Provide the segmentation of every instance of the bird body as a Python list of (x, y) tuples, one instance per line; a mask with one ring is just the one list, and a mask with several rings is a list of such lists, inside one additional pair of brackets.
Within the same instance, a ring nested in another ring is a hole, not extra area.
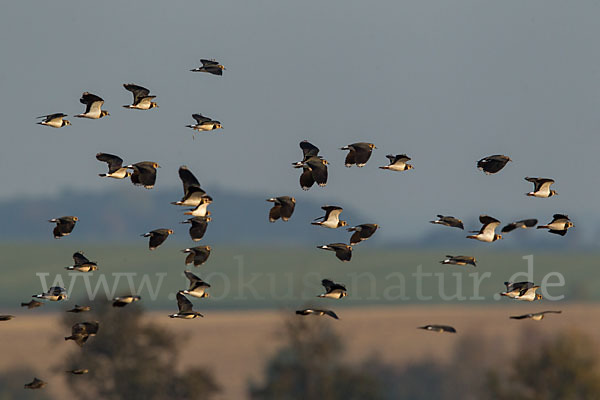
[(438, 219), (433, 221), (428, 221), (433, 224), (438, 224), (450, 227), (454, 227), (465, 230), (464, 229), (463, 221), (452, 216), (437, 215)]
[(184, 271), (185, 275), (190, 282), (189, 288), (180, 292), (194, 297), (201, 298), (206, 298), (210, 297), (207, 289), (211, 287), (211, 285), (201, 279), (190, 271)]
[(503, 233), (507, 233), (519, 228), (524, 229), (532, 228), (533, 227), (537, 224), (538, 220), (536, 219), (527, 219), (525, 220), (521, 220), (514, 222), (511, 223), (503, 227), (501, 231)]
[(156, 96), (149, 96), (149, 90), (143, 87), (133, 84), (124, 84), (123, 87), (128, 91), (132, 92), (134, 99), (132, 104), (122, 106), (125, 108), (142, 110), (146, 110), (154, 108), (158, 108), (157, 103), (152, 101)]
[(350, 232), (354, 232), (350, 239), (350, 245), (354, 245), (359, 243), (370, 238), (379, 228), (379, 224), (362, 224), (346, 229)]
[(538, 178), (526, 177), (525, 180), (534, 184), (534, 190), (526, 194), (527, 196), (541, 198), (546, 198), (559, 194), (555, 190), (551, 190), (550, 187), (555, 182), (553, 179), (545, 178)]
[(142, 186), (147, 189), (152, 189), (156, 181), (157, 169), (161, 167), (158, 163), (149, 161), (140, 162), (126, 166), (127, 169), (131, 169), (134, 171), (130, 176), (132, 183), (137, 186)]
[(64, 267), (68, 270), (75, 270), (81, 272), (88, 272), (97, 270), (97, 263), (91, 261), (80, 252), (77, 252), (73, 254), (74, 265), (72, 266)]
[(423, 326), (417, 328), (420, 329), (436, 332), (445, 333), (456, 333), (456, 329), (454, 327), (446, 325), (427, 325)]
[(47, 384), (48, 383), (44, 381), (37, 378), (34, 378), (32, 382), (25, 384), (24, 387), (26, 389), (39, 389), (44, 388)]
[(531, 282), (505, 282), (506, 291), (499, 294), (516, 300), (529, 301), (533, 301), (542, 299), (542, 295), (535, 292), (540, 287)]
[(8, 321), (13, 319), (15, 317), (12, 315), (0, 315), (0, 321)]
[(71, 332), (71, 336), (65, 337), (65, 341), (72, 340), (76, 342), (79, 346), (83, 346), (83, 345), (88, 339), (88, 338), (96, 335), (99, 329), (99, 322), (95, 321), (91, 322), (85, 322), (77, 323), (72, 326)]
[(44, 293), (36, 295), (31, 296), (37, 298), (43, 299), (51, 301), (59, 301), (67, 299), (68, 297), (65, 289), (61, 287), (55, 286), (56, 287), (51, 287)]
[(412, 159), (405, 154), (400, 154), (398, 155), (386, 155), (389, 161), (389, 165), (378, 167), (381, 169), (395, 171), (406, 171), (414, 168), (414, 166), (406, 163)]
[(178, 305), (179, 312), (169, 315), (170, 318), (193, 319), (199, 317), (203, 317), (205, 316), (196, 311), (193, 311), (193, 304), (184, 296), (182, 292), (178, 292), (176, 296)]
[(113, 307), (123, 307), (134, 302), (142, 300), (141, 299), (141, 297), (136, 295), (136, 296), (132, 295), (129, 295), (125, 296), (121, 296), (113, 298)]
[(38, 117), (39, 118), (44, 118), (43, 121), (36, 123), (38, 124), (55, 128), (60, 128), (66, 126), (70, 126), (71, 122), (63, 118), (68, 115), (61, 113), (56, 113), (54, 114), (50, 114)]
[(481, 229), (474, 235), (470, 235), (466, 238), (474, 239), (485, 242), (493, 242), (497, 240), (502, 239), (502, 236), (495, 233), (495, 229), (500, 223), (500, 221), (492, 217), (486, 215), (482, 215), (478, 218), (483, 225)]
[(86, 112), (74, 116), (79, 118), (98, 119), (110, 115), (107, 110), (102, 110), (101, 108), (104, 102), (102, 98), (96, 95), (92, 94), (88, 92), (84, 92), (80, 100), (81, 103), (86, 105)]
[(516, 316), (512, 316), (508, 317), (511, 319), (515, 319), (519, 320), (524, 319), (531, 319), (535, 321), (539, 321), (543, 319), (546, 314), (554, 313), (555, 314), (559, 314), (563, 312), (561, 311), (544, 311), (536, 313), (532, 313)]
[(348, 167), (355, 165), (358, 167), (362, 167), (366, 164), (370, 157), (373, 149), (377, 149), (375, 145), (371, 143), (362, 142), (358, 142), (339, 148), (342, 150), (349, 150), (349, 152), (345, 159), (345, 166)]
[(286, 196), (276, 197), (267, 199), (266, 201), (274, 203), (273, 207), (269, 210), (269, 222), (272, 223), (281, 218), (282, 221), (288, 221), (291, 217), (293, 213), (295, 208), (296, 200), (294, 197)]
[(99, 174), (100, 177), (108, 177), (116, 179), (123, 179), (131, 176), (132, 174), (127, 167), (123, 167), (123, 160), (118, 156), (106, 153), (97, 153), (95, 158), (99, 161), (108, 163), (109, 172), (104, 174)]
[(309, 309), (297, 310), (296, 313), (298, 315), (305, 315), (303, 316), (309, 315), (322, 316), (326, 315), (331, 317), (335, 319), (339, 319), (339, 317), (332, 310), (322, 309), (313, 309), (307, 308)]
[(187, 248), (181, 251), (188, 254), (186, 257), (185, 262), (186, 265), (189, 265), (193, 263), (195, 267), (197, 267), (205, 263), (210, 256), (211, 248), (210, 246), (195, 246), (197, 247)]
[(207, 210), (208, 205), (212, 204), (212, 199), (209, 195), (205, 195), (201, 197), (200, 201), (194, 209), (191, 209), (185, 212), (184, 211), (184, 215), (190, 215), (196, 217), (202, 217), (209, 216), (211, 215), (210, 211)]
[(569, 228), (574, 227), (574, 225), (566, 214), (554, 214), (551, 222), (546, 225), (541, 225), (536, 228), (539, 229), (549, 229), (550, 233), (556, 234), (564, 236)]
[(75, 313), (87, 312), (91, 310), (91, 307), (89, 306), (82, 306), (76, 305), (71, 309), (66, 311), (66, 312)]
[(335, 252), (336, 257), (340, 260), (344, 262), (350, 262), (352, 255), (352, 246), (348, 245), (344, 243), (332, 243), (332, 244), (317, 246), (318, 248)]
[(502, 155), (494, 155), (483, 158), (477, 162), (477, 168), (482, 171), (487, 175), (494, 174), (498, 172), (505, 167), (505, 166), (509, 161), (513, 161), (509, 157)]
[(173, 234), (173, 230), (169, 229), (161, 228), (162, 229), (157, 229), (146, 233), (140, 236), (149, 237), (149, 249), (152, 250), (156, 249), (159, 246), (167, 239), (169, 235)]
[(326, 293), (320, 295), (317, 297), (324, 298), (339, 299), (347, 296), (347, 291), (345, 286), (336, 283), (332, 281), (327, 279), (322, 279), (322, 285), (326, 288)]
[(476, 260), (474, 257), (466, 256), (458, 255), (460, 256), (455, 256), (447, 255), (445, 260), (439, 262), (442, 264), (447, 264), (463, 266), (466, 265), (471, 265), (476, 268)]
[(183, 224), (187, 223), (191, 224), (189, 231), (190, 238), (195, 242), (200, 241), (204, 236), (206, 232), (209, 223), (212, 219), (208, 216), (204, 217), (194, 217), (190, 218), (185, 221), (181, 222)]
[(311, 223), (312, 225), (316, 225), (321, 226), (328, 228), (333, 229), (340, 227), (347, 226), (347, 222), (339, 219), (339, 216), (343, 210), (343, 208), (338, 206), (327, 206), (320, 207), (326, 212), (325, 216), (315, 219), (315, 221), (321, 219), (321, 221)]
[(43, 304), (45, 303), (34, 300), (31, 300), (31, 301), (27, 303), (23, 303), (22, 301), (21, 305), (22, 307), (26, 307), (29, 309), (35, 308), (45, 305)]
[(60, 237), (68, 236), (73, 230), (77, 221), (78, 221), (78, 217), (74, 216), (62, 216), (64, 217), (54, 218), (47, 221), (51, 223), (56, 223), (56, 227), (53, 230), (53, 234), (55, 239), (62, 238)]
[(185, 126), (199, 132), (216, 130), (218, 129), (222, 129), (223, 127), (220, 121), (214, 120), (210, 118), (204, 116), (198, 113), (191, 116), (196, 120), (196, 124), (192, 125), (187, 125)]
[(212, 74), (222, 76), (225, 67), (213, 59), (201, 59), (202, 66), (196, 68), (189, 71), (196, 72), (204, 72)]

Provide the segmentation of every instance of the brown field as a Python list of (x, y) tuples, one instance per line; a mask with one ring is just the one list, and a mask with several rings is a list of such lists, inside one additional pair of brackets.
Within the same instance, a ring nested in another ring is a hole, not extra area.
[[(339, 310), (340, 320), (322, 319), (323, 323), (332, 324), (344, 338), (346, 346), (346, 359), (358, 362), (371, 356), (376, 356), (390, 363), (400, 365), (430, 357), (444, 363), (450, 356), (460, 335), (481, 335), (494, 341), (498, 351), (506, 354), (515, 350), (521, 331), (527, 327), (538, 327), (534, 332), (555, 332), (567, 329), (578, 329), (596, 338), (600, 332), (600, 308), (596, 305), (516, 304), (499, 306), (422, 306), (347, 308)], [(164, 312), (149, 312), (147, 318), (173, 332), (177, 338), (188, 337), (188, 345), (182, 355), (180, 366), (199, 364), (212, 369), (223, 388), (222, 399), (245, 399), (248, 379), (260, 380), (265, 362), (282, 344), (280, 334), (284, 315), (282, 311), (214, 311), (201, 320), (170, 320)], [(49, 382), (47, 389), (56, 398), (67, 394), (60, 359), (66, 352), (77, 351), (77, 347), (62, 340), (66, 333), (58, 315), (19, 316), (13, 320), (0, 323), (0, 373), (10, 368), (30, 368), (33, 374)], [(562, 309), (563, 315), (551, 315), (539, 322), (529, 320), (517, 321), (508, 319), (509, 315), (546, 310), (547, 309)], [(429, 323), (452, 324), (458, 331), (457, 335), (426, 332), (414, 328)]]

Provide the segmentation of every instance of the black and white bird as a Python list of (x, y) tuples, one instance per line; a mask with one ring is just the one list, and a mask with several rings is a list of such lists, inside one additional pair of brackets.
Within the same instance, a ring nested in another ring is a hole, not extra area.
[(66, 290), (63, 288), (58, 286), (54, 286), (49, 288), (46, 292), (36, 295), (31, 296), (34, 298), (38, 298), (47, 300), (52, 301), (59, 301), (64, 300), (68, 298)]
[(502, 236), (495, 233), (495, 229), (497, 228), (501, 221), (487, 215), (480, 215), (479, 220), (483, 225), (479, 231), (470, 231), (477, 234), (467, 236), (467, 238), (474, 239), (485, 242), (492, 242), (497, 240), (502, 239)]
[(82, 252), (75, 252), (73, 255), (74, 265), (65, 267), (65, 269), (72, 271), (87, 272), (93, 271), (97, 270), (97, 263), (91, 261), (86, 257), (84, 256)]
[(269, 212), (269, 222), (272, 223), (281, 218), (282, 221), (288, 221), (291, 217), (293, 213), (295, 208), (296, 200), (294, 197), (286, 196), (280, 196), (278, 197), (270, 198), (265, 201), (274, 203), (272, 207)]
[(339, 148), (342, 150), (350, 150), (345, 159), (345, 166), (348, 167), (355, 165), (358, 167), (363, 167), (367, 162), (371, 156), (373, 149), (376, 149), (376, 147), (373, 143), (358, 142)]
[(464, 230), (464, 228), (463, 221), (459, 219), (452, 216), (446, 216), (437, 214), (438, 220), (428, 221), (433, 224), (438, 224), (450, 227), (455, 227)]
[(350, 245), (354, 245), (359, 243), (370, 238), (379, 228), (379, 224), (362, 224), (346, 229), (350, 232), (354, 232), (350, 239)]
[(36, 123), (38, 124), (55, 128), (60, 128), (66, 126), (70, 126), (71, 122), (63, 118), (67, 116), (67, 115), (63, 113), (53, 113), (55, 114), (50, 114), (38, 117), (39, 118), (44, 118), (43, 121)]
[(183, 190), (184, 194), (181, 200), (176, 202), (172, 202), (171, 204), (190, 207), (196, 207), (203, 202), (203, 199), (207, 196), (205, 191), (201, 187), (200, 183), (194, 175), (188, 168), (187, 166), (180, 166), (178, 173), (183, 185)]
[(76, 115), (74, 116), (80, 118), (97, 119), (111, 115), (105, 110), (100, 109), (104, 103), (104, 100), (100, 97), (96, 95), (92, 94), (88, 92), (84, 92), (79, 102), (86, 105), (86, 109), (84, 113)]
[(530, 192), (526, 193), (526, 195), (531, 197), (546, 198), (559, 194), (554, 190), (550, 189), (550, 186), (556, 182), (553, 179), (545, 178), (524, 177), (525, 180), (534, 184), (534, 190)]
[(198, 246), (185, 249), (181, 251), (188, 254), (185, 259), (185, 265), (189, 265), (193, 263), (195, 267), (197, 267), (205, 263), (208, 259), (210, 255), (211, 251), (211, 247), (207, 245), (205, 246)]
[(137, 301), (141, 301), (141, 297), (138, 295), (128, 295), (124, 296), (120, 296), (113, 298), (113, 301), (112, 306), (115, 307), (125, 307), (125, 306)]
[(559, 314), (563, 312), (561, 311), (555, 311), (549, 310), (551, 311), (544, 311), (535, 313), (523, 314), (525, 315), (511, 316), (508, 318), (513, 319), (519, 320), (523, 319), (531, 319), (535, 321), (539, 321), (543, 319), (546, 314)]
[(477, 168), (482, 171), (487, 175), (494, 174), (498, 172), (505, 167), (505, 166), (509, 161), (513, 161), (507, 156), (503, 155), (494, 155), (488, 156), (483, 158), (477, 162)]
[(191, 239), (196, 242), (201, 240), (204, 236), (206, 232), (208, 225), (208, 221), (209, 223), (212, 219), (208, 216), (204, 217), (194, 217), (190, 218), (180, 223), (184, 224), (188, 223), (191, 224), (189, 230), (189, 234)]
[(542, 295), (535, 292), (540, 287), (531, 282), (503, 282), (506, 287), (506, 291), (499, 294), (502, 296), (508, 297), (517, 300), (529, 301), (533, 301), (542, 299)]
[(347, 291), (345, 286), (324, 278), (321, 282), (325, 289), (326, 289), (326, 293), (320, 295), (317, 297), (324, 298), (339, 299), (347, 296)]
[(206, 117), (198, 113), (191, 116), (196, 120), (196, 124), (192, 125), (187, 125), (185, 126), (199, 132), (216, 130), (218, 129), (222, 129), (223, 127), (220, 121), (214, 120), (210, 118)]
[(321, 187), (326, 186), (328, 178), (328, 161), (318, 156), (311, 156), (300, 162), (294, 164), (294, 168), (302, 168), (303, 170), (299, 180), (301, 188), (304, 190), (308, 190), (313, 186), (315, 182)]
[(201, 279), (190, 271), (184, 271), (185, 275), (190, 282), (189, 288), (180, 292), (194, 297), (201, 298), (206, 298), (210, 297), (207, 289), (211, 287), (211, 285)]
[(386, 155), (389, 161), (389, 165), (382, 166), (378, 167), (381, 169), (395, 171), (406, 171), (414, 168), (413, 165), (406, 163), (412, 159), (405, 154), (401, 154), (397, 155)]
[(562, 214), (553, 214), (553, 220), (549, 223), (545, 225), (541, 225), (536, 228), (539, 229), (549, 229), (549, 233), (557, 234), (563, 236), (566, 234), (568, 229), (574, 227), (574, 225), (569, 219), (568, 215)]
[(524, 219), (526, 220), (521, 220), (510, 223), (503, 227), (501, 231), (503, 233), (507, 233), (519, 228), (524, 229), (526, 229), (531, 228), (538, 224), (538, 220), (536, 219)]
[(149, 249), (152, 250), (156, 249), (159, 246), (169, 237), (169, 235), (173, 234), (173, 229), (160, 228), (162, 229), (157, 229), (146, 233), (141, 235), (141, 236), (145, 237), (149, 237)]
[(302, 315), (304, 316), (309, 315), (322, 316), (326, 315), (338, 320), (339, 318), (336, 314), (336, 313), (331, 310), (325, 309), (318, 309), (306, 308), (308, 309), (297, 310), (296, 313), (298, 315)]
[(179, 312), (169, 315), (170, 318), (193, 319), (199, 317), (204, 317), (204, 315), (198, 312), (193, 310), (193, 304), (186, 298), (182, 292), (177, 292), (176, 296)]
[(196, 72), (206, 72), (212, 74), (221, 76), (226, 68), (214, 59), (200, 59), (202, 66), (196, 68), (189, 71)]
[(317, 248), (335, 252), (336, 257), (340, 260), (344, 262), (350, 262), (352, 255), (352, 246), (348, 245), (344, 243), (330, 243), (332, 244), (317, 246)]
[(461, 266), (470, 265), (476, 267), (476, 261), (475, 257), (458, 255), (459, 256), (446, 255), (446, 259), (439, 262), (442, 264), (457, 265)]
[(66, 312), (75, 313), (87, 312), (91, 310), (91, 306), (81, 306), (76, 304), (72, 309), (66, 311)]
[(151, 101), (157, 96), (150, 96), (149, 93), (150, 93), (149, 89), (133, 84), (123, 84), (124, 88), (129, 91), (133, 94), (133, 103), (130, 105), (125, 105), (122, 107), (131, 109), (146, 110), (154, 108), (158, 108), (157, 102)]
[(456, 329), (454, 327), (446, 325), (427, 325), (423, 326), (417, 328), (420, 329), (436, 332), (443, 333), (456, 333)]
[(99, 329), (99, 322), (95, 321), (90, 322), (85, 322), (77, 323), (72, 326), (71, 332), (71, 336), (65, 337), (65, 341), (72, 340), (76, 342), (79, 346), (83, 346), (84, 343), (91, 337), (96, 335)]
[(47, 384), (48, 383), (44, 381), (39, 379), (36, 377), (34, 377), (33, 381), (24, 385), (24, 388), (27, 389), (40, 389), (44, 388)]
[(45, 303), (34, 300), (29, 301), (31, 302), (23, 303), (22, 301), (21, 306), (22, 307), (26, 307), (29, 309), (35, 308), (45, 305), (43, 304)]
[(208, 195), (203, 195), (200, 202), (194, 209), (187, 210), (189, 211), (184, 212), (184, 215), (190, 215), (196, 217), (201, 217), (210, 216), (211, 212), (207, 210), (208, 205), (210, 205), (213, 201), (212, 197)]
[(158, 163), (150, 161), (144, 161), (140, 162), (126, 166), (127, 169), (132, 169), (133, 171), (130, 177), (133, 184), (137, 186), (142, 186), (147, 189), (152, 189), (156, 181), (157, 172), (157, 168), (161, 168)]
[(95, 158), (99, 161), (104, 162), (108, 164), (108, 173), (99, 174), (100, 177), (108, 177), (116, 179), (123, 179), (131, 176), (132, 174), (128, 169), (128, 168), (123, 166), (123, 160), (118, 156), (106, 153), (97, 153)]
[(75, 216), (62, 216), (64, 217), (54, 218), (47, 221), (51, 223), (56, 223), (56, 227), (53, 230), (53, 234), (56, 239), (69, 235), (73, 230), (76, 224), (79, 219)]
[(347, 222), (339, 219), (339, 217), (343, 209), (342, 207), (325, 205), (320, 208), (326, 212), (325, 216), (320, 217), (314, 220), (319, 222), (311, 222), (311, 224), (333, 229), (340, 227), (347, 226)]

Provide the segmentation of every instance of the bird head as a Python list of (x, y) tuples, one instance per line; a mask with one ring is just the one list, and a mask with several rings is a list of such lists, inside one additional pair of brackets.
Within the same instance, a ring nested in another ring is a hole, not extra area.
[(495, 240), (498, 240), (503, 239), (502, 235), (496, 234)]
[(551, 190), (550, 193), (551, 196), (558, 195), (558, 194), (555, 190)]
[(295, 205), (296, 201), (296, 200), (293, 196), (291, 199), (292, 203), (294, 203)]
[(161, 168), (159, 164), (158, 163), (154, 163), (151, 165), (155, 168)]
[(222, 65), (218, 65), (218, 67), (222, 70), (226, 70), (226, 68)]
[(341, 297), (343, 297), (347, 296), (347, 293), (346, 292), (342, 292), (341, 295)]
[(574, 224), (570, 221), (569, 220), (566, 224), (566, 228), (569, 228), (574, 227)]
[(216, 123), (213, 125), (213, 129), (223, 129), (223, 127), (221, 123)]
[(97, 270), (97, 266), (96, 265), (92, 265), (91, 267), (90, 265), (90, 271), (95, 271)]
[(409, 164), (406, 164), (407, 168), (407, 170), (409, 170), (414, 169), (414, 166)]
[(378, 148), (372, 143), (369, 143), (369, 147), (371, 150), (376, 149)]
[(71, 124), (71, 122), (67, 120), (63, 120), (65, 126), (70, 126)]
[(206, 217), (206, 221), (208, 222), (212, 221), (212, 218), (210, 217)]
[(67, 295), (64, 293), (62, 293), (58, 295), (58, 300), (60, 300), (67, 299)]
[(73, 217), (73, 221), (78, 221), (78, 217)]
[(108, 116), (110, 115), (108, 111), (104, 110), (102, 110), (101, 113), (100, 118), (103, 117)]
[(155, 102), (151, 102), (150, 105), (150, 109), (154, 108), (158, 108), (159, 107), (157, 103)]
[(340, 226), (347, 226), (348, 224), (347, 222), (342, 220), (341, 222), (340, 220)]
[(204, 292), (203, 296), (201, 297), (208, 298), (210, 297), (210, 295), (208, 292)]
[(206, 249), (210, 251), (211, 249), (212, 248), (208, 245), (207, 244)]
[(172, 234), (175, 232), (171, 229), (169, 229), (167, 230), (168, 234)]
[(537, 293), (536, 294), (535, 299), (538, 300), (539, 300), (543, 299), (542, 295)]

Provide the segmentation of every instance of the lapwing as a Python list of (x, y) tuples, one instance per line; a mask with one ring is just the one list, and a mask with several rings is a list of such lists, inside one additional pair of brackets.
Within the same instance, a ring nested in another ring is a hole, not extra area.
[(546, 225), (542, 225), (537, 227), (537, 229), (549, 229), (549, 233), (557, 234), (563, 236), (566, 234), (568, 229), (574, 227), (574, 224), (570, 220), (568, 216), (564, 214), (554, 214), (551, 222)]
[(131, 176), (133, 174), (126, 168), (128, 167), (123, 167), (123, 160), (118, 156), (106, 153), (97, 153), (95, 158), (99, 161), (104, 162), (108, 164), (108, 173), (103, 174), (99, 174), (100, 177), (108, 177), (116, 179), (123, 179)]
[(281, 197), (270, 198), (265, 201), (274, 203), (273, 207), (269, 210), (269, 222), (272, 223), (281, 218), (283, 222), (284, 221), (288, 221), (291, 217), (294, 211), (296, 201), (294, 197), (286, 196), (279, 196)]
[(182, 292), (178, 292), (176, 296), (179, 311), (177, 313), (169, 315), (170, 318), (193, 319), (199, 317), (204, 317), (204, 315), (196, 311), (193, 311), (193, 304), (186, 298)]
[(142, 300), (141, 299), (141, 297), (137, 295), (127, 295), (125, 296), (119, 296), (114, 298), (113, 301), (113, 307), (123, 307), (134, 302)]
[(328, 228), (333, 229), (340, 227), (347, 226), (347, 222), (339, 219), (339, 216), (343, 210), (343, 208), (338, 206), (333, 206), (325, 205), (320, 208), (326, 212), (325, 216), (320, 217), (314, 220), (319, 222), (311, 222), (312, 225), (316, 225), (321, 226)]
[(546, 198), (559, 194), (555, 190), (551, 190), (550, 187), (555, 181), (552, 179), (546, 178), (542, 178), (524, 177), (525, 180), (534, 184), (534, 189), (532, 192), (528, 192), (526, 195), (531, 197)]
[(187, 166), (180, 166), (178, 173), (183, 185), (183, 189), (184, 195), (180, 201), (170, 203), (171, 204), (190, 207), (197, 207), (203, 200), (207, 196), (205, 191), (201, 187), (200, 183), (194, 175), (188, 168)]
[(96, 95), (92, 94), (88, 92), (84, 92), (80, 99), (80, 103), (85, 104), (86, 108), (85, 112), (82, 114), (75, 115), (75, 117), (81, 118), (98, 119), (110, 115), (107, 110), (102, 110), (101, 108), (104, 102), (102, 98)]
[(191, 224), (189, 231), (190, 238), (195, 242), (200, 241), (204, 236), (206, 232), (208, 225), (212, 218), (208, 216), (204, 217), (194, 217), (190, 218), (180, 223), (184, 224), (188, 223)]
[(464, 230), (464, 228), (463, 221), (459, 219), (452, 216), (446, 216), (437, 214), (438, 220), (428, 221), (433, 224), (438, 224), (450, 227), (455, 227)]
[(209, 205), (213, 202), (212, 198), (208, 195), (203, 195), (200, 202), (196, 207), (196, 208), (188, 210), (189, 211), (184, 212), (185, 215), (190, 215), (196, 217), (201, 217), (210, 216), (211, 212), (207, 210), (208, 205)]
[(508, 317), (511, 319), (515, 319), (519, 320), (524, 319), (531, 319), (535, 321), (539, 321), (543, 319), (546, 313), (547, 314), (553, 313), (555, 314), (559, 314), (563, 312), (561, 311), (543, 311), (541, 312), (536, 313), (532, 313), (516, 316), (512, 316)]
[(326, 186), (328, 178), (328, 161), (318, 156), (311, 156), (300, 162), (294, 164), (294, 168), (302, 168), (303, 170), (299, 180), (301, 188), (304, 190), (308, 190), (313, 186), (315, 182), (321, 187)]
[(31, 302), (25, 303), (21, 302), (21, 307), (26, 307), (29, 309), (35, 308), (45, 305), (43, 304), (45, 303), (34, 300), (29, 301)]
[(193, 263), (195, 267), (197, 267), (205, 263), (208, 259), (211, 251), (211, 247), (207, 245), (208, 246), (198, 246), (190, 248), (187, 248), (181, 251), (188, 254), (185, 260), (185, 265), (189, 265)]
[(344, 262), (350, 262), (352, 255), (352, 246), (348, 245), (344, 243), (330, 243), (332, 244), (317, 246), (317, 248), (332, 251), (334, 251), (337, 258)]
[(76, 305), (71, 309), (66, 311), (66, 312), (75, 313), (87, 312), (91, 310), (91, 306), (84, 306)]
[(196, 124), (192, 125), (187, 125), (185, 126), (199, 132), (210, 131), (214, 130), (223, 129), (221, 122), (204, 116), (202, 114), (196, 113), (197, 114), (192, 114), (192, 118), (196, 120)]
[(442, 264), (457, 265), (461, 266), (470, 265), (476, 267), (476, 261), (475, 257), (458, 255), (459, 256), (446, 255), (446, 259), (439, 262)]
[(15, 317), (12, 315), (0, 315), (0, 321), (8, 321), (13, 319)]
[(142, 186), (147, 189), (152, 189), (156, 181), (157, 169), (161, 167), (158, 163), (149, 161), (140, 162), (126, 166), (127, 169), (133, 169), (133, 173), (131, 174), (130, 178), (133, 184), (137, 186)]
[(169, 235), (173, 234), (173, 229), (160, 228), (162, 229), (157, 229), (146, 233), (141, 235), (141, 236), (145, 237), (149, 237), (149, 250), (154, 250), (159, 246), (167, 239)]
[(87, 369), (75, 369), (71, 370), (65, 371), (66, 373), (70, 373), (74, 375), (81, 375), (89, 373), (89, 370)]
[(298, 310), (297, 309), (296, 314), (305, 316), (308, 315), (322, 316), (326, 315), (331, 317), (337, 320), (339, 320), (339, 318), (336, 314), (336, 313), (331, 310), (325, 309), (316, 309), (306, 308), (308, 309)]
[(83, 346), (83, 344), (87, 341), (89, 337), (96, 335), (99, 329), (99, 322), (95, 321), (91, 322), (85, 322), (77, 323), (72, 326), (71, 332), (71, 336), (65, 337), (65, 341), (72, 340), (76, 342), (79, 346)]
[(68, 270), (73, 271), (73, 270), (81, 272), (88, 272), (97, 270), (97, 263), (91, 261), (86, 257), (84, 256), (82, 252), (77, 252), (73, 254), (74, 265), (72, 266), (64, 267)]
[(455, 333), (457, 332), (455, 328), (451, 326), (445, 325), (426, 325), (424, 326), (419, 327), (416, 329), (421, 329), (435, 332), (446, 333)]
[(54, 286), (55, 287), (50, 287), (45, 293), (34, 295), (31, 297), (43, 299), (51, 301), (59, 301), (64, 300), (68, 298), (66, 290), (62, 287)]
[(531, 282), (505, 282), (506, 291), (499, 294), (516, 300), (533, 301), (542, 299), (542, 295), (535, 292), (540, 287)]
[(339, 299), (347, 296), (347, 291), (345, 286), (339, 284), (327, 279), (323, 279), (321, 282), (327, 292), (318, 296), (318, 297), (323, 298)]
[(56, 227), (53, 230), (53, 234), (56, 239), (69, 235), (73, 230), (76, 224), (79, 219), (75, 216), (62, 216), (64, 217), (54, 218), (48, 221), (48, 222), (52, 223), (56, 223)]
[(497, 228), (501, 221), (487, 215), (480, 215), (479, 220), (483, 225), (479, 231), (470, 231), (477, 234), (467, 236), (467, 238), (474, 239), (485, 242), (492, 242), (497, 240), (502, 239), (502, 236), (495, 233), (495, 229)]
[(414, 168), (414, 166), (406, 163), (412, 159), (405, 154), (399, 154), (397, 155), (386, 155), (389, 161), (389, 165), (382, 166), (378, 167), (381, 169), (395, 171), (405, 171), (410, 170)]
[(150, 91), (146, 88), (133, 84), (123, 84), (124, 88), (129, 91), (133, 93), (133, 103), (130, 105), (125, 105), (122, 107), (131, 109), (146, 110), (154, 108), (158, 108), (157, 103), (152, 101), (156, 96), (149, 96)]
[(354, 232), (350, 239), (350, 245), (354, 245), (358, 244), (363, 241), (369, 239), (379, 228), (379, 224), (362, 224), (346, 229), (350, 232)]
[(50, 114), (38, 117), (39, 118), (44, 118), (43, 121), (36, 123), (38, 124), (48, 126), (55, 128), (60, 128), (66, 126), (70, 126), (71, 122), (63, 118), (68, 115), (61, 113), (53, 113), (55, 114)]
[(27, 389), (39, 389), (44, 388), (47, 384), (48, 383), (44, 381), (39, 379), (36, 377), (34, 377), (33, 381), (24, 385), (24, 388)]
[(482, 171), (487, 175), (494, 174), (502, 170), (509, 161), (513, 161), (507, 156), (503, 155), (494, 155), (488, 156), (483, 158), (477, 162), (477, 168)]
[(358, 167), (362, 167), (366, 164), (370, 157), (373, 149), (377, 149), (375, 145), (371, 143), (362, 142), (358, 142), (339, 148), (342, 150), (349, 150), (349, 152), (345, 159), (345, 166), (348, 167), (355, 165)]
[(201, 298), (206, 298), (210, 297), (207, 289), (212, 286), (188, 270), (185, 270), (184, 273), (187, 278), (190, 282), (189, 288), (180, 292), (194, 297)]
[(502, 228), (501, 232), (503, 233), (507, 233), (519, 228), (524, 229), (526, 229), (531, 228), (538, 224), (538, 220), (536, 219), (524, 219), (526, 220), (521, 220), (508, 224)]
[(189, 71), (196, 72), (206, 72), (212, 74), (221, 76), (226, 68), (214, 59), (200, 59), (202, 66)]

